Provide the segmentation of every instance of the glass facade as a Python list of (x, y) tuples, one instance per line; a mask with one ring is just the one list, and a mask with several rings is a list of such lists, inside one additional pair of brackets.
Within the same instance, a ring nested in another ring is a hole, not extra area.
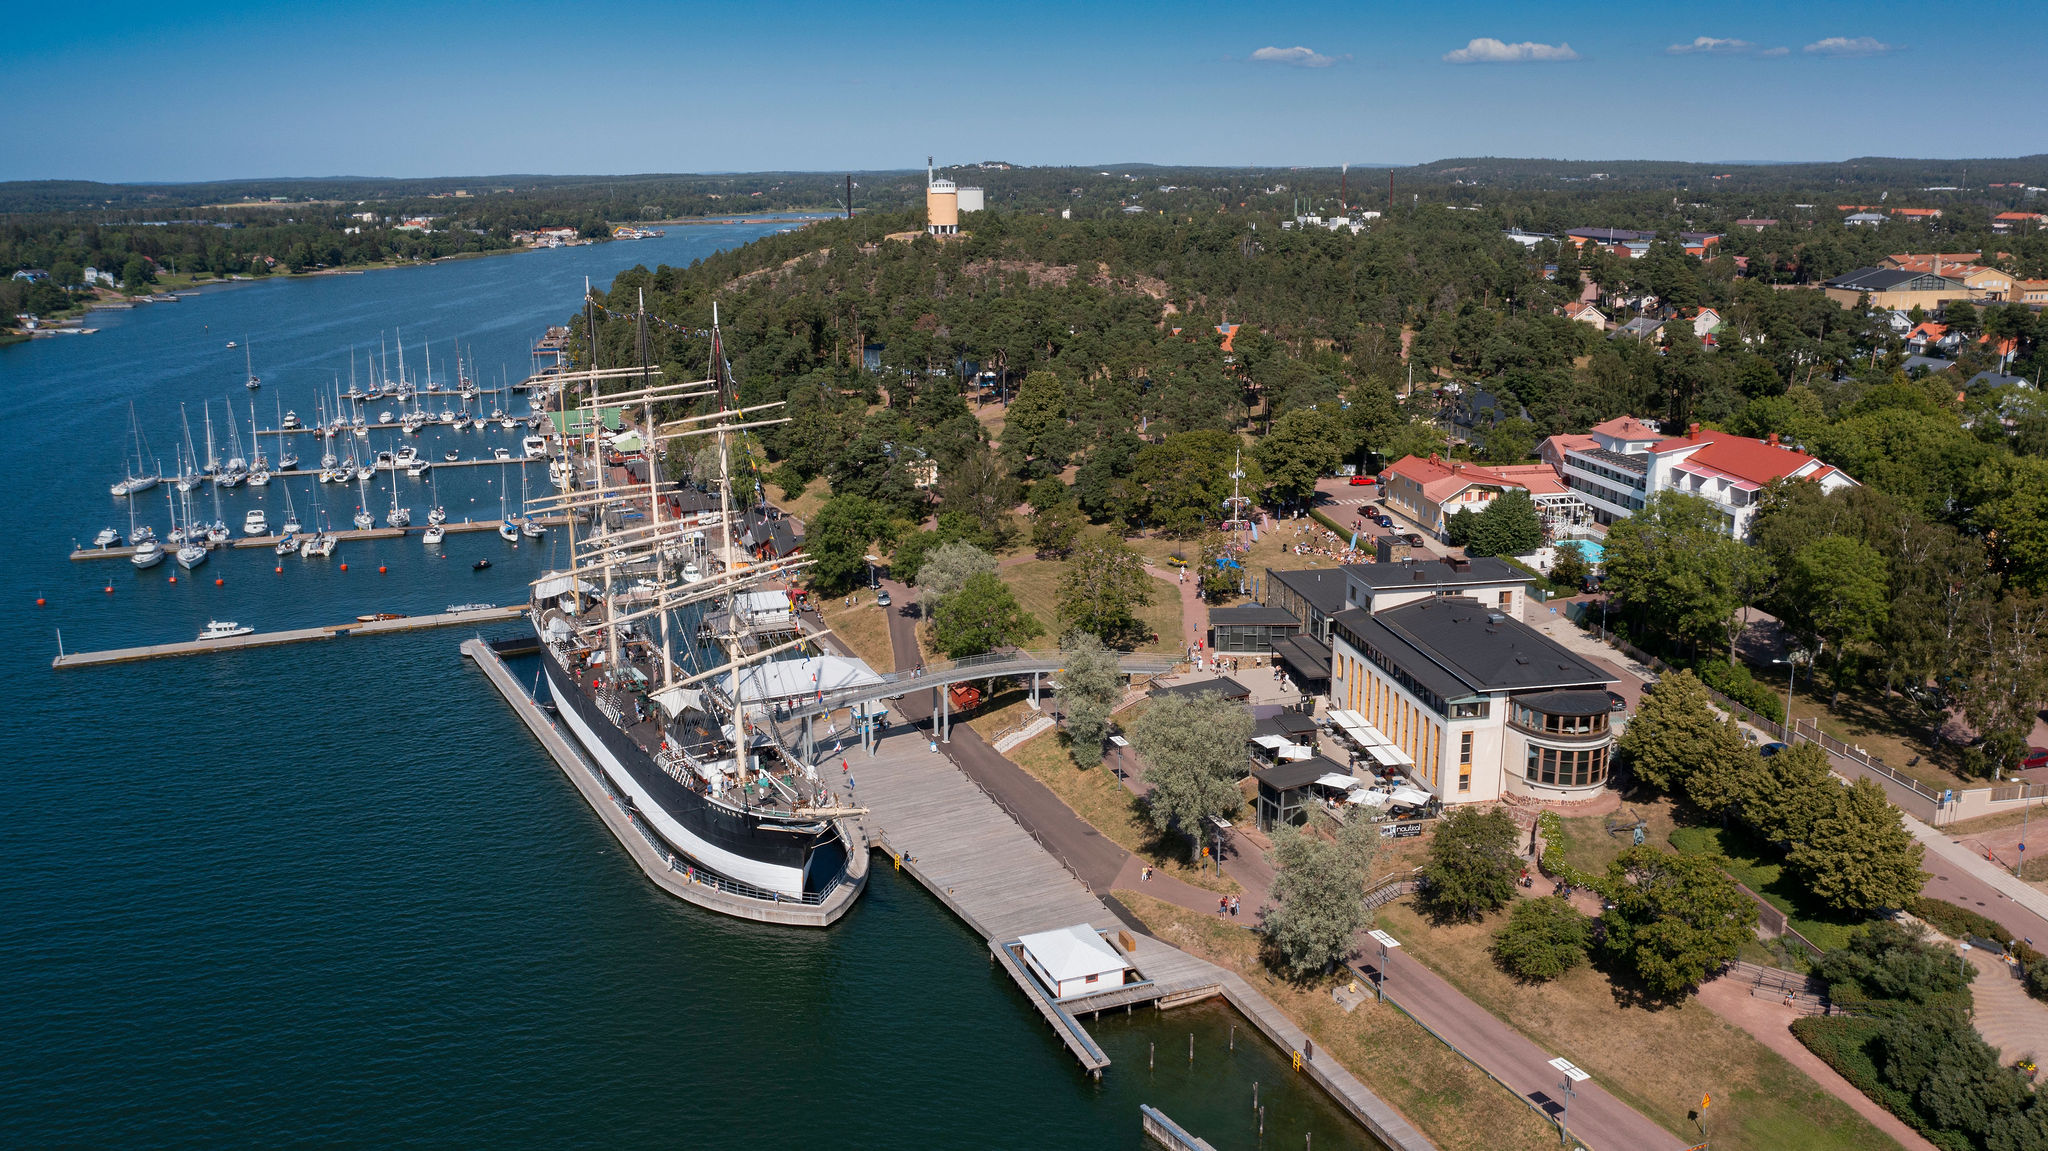
[(1529, 782), (1555, 786), (1577, 787), (1605, 783), (1610, 749), (1606, 746), (1571, 749), (1543, 747), (1532, 743), (1528, 749), (1526, 777)]
[(1512, 720), (1519, 727), (1532, 733), (1553, 736), (1591, 736), (1607, 733), (1609, 726), (1609, 714), (1604, 712), (1591, 715), (1553, 715), (1537, 711), (1517, 702), (1512, 705)]

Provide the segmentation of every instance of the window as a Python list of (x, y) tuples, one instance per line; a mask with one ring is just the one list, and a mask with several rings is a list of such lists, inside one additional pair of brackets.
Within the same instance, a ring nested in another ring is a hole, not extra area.
[(1511, 606), (1512, 594), (1512, 590), (1503, 590), (1498, 593), (1498, 606), (1505, 607)]
[(1457, 790), (1461, 792), (1469, 792), (1472, 778), (1470, 770), (1461, 771), (1459, 777)]
[(1449, 711), (1451, 718), (1458, 719), (1485, 718), (1489, 715), (1489, 704), (1485, 701), (1452, 704)]
[(1606, 779), (1608, 750), (1604, 747), (1585, 749), (1557, 749), (1532, 745), (1528, 749), (1526, 777), (1529, 782), (1562, 787), (1578, 787), (1602, 783)]
[(1469, 771), (1473, 756), (1474, 733), (1470, 731), (1461, 733), (1460, 748), (1460, 764)]

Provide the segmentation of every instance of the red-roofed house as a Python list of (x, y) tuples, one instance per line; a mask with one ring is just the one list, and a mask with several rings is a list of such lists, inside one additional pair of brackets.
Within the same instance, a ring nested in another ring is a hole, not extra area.
[(1544, 442), (1543, 458), (1552, 464), (1564, 485), (1590, 509), (1593, 518), (1604, 525), (1640, 509), (1649, 490), (1647, 451), (1666, 438), (1662, 430), (1652, 423), (1624, 415), (1594, 426), (1586, 436), (1558, 436)]
[(1912, 329), (1905, 338), (1909, 352), (1918, 355), (1943, 354), (1952, 355), (1962, 339), (1959, 334), (1951, 333), (1947, 325), (1931, 321), (1924, 321)]
[(1774, 442), (1707, 430), (1693, 425), (1684, 436), (1667, 439), (1651, 447), (1646, 454), (1650, 491), (1677, 491), (1707, 499), (1721, 512), (1726, 530), (1737, 539), (1745, 539), (1762, 489), (1774, 481), (1787, 477), (1818, 482), (1827, 493), (1856, 484), (1843, 472), (1807, 454)]
[(1704, 339), (1722, 324), (1722, 320), (1718, 312), (1711, 308), (1702, 307), (1693, 311), (1689, 317), (1695, 339)]
[(1594, 327), (1596, 331), (1606, 331), (1609, 318), (1591, 303), (1582, 300), (1566, 306), (1562, 314), (1569, 319), (1586, 323)]
[(1940, 218), (1943, 211), (1939, 209), (1917, 208), (1891, 208), (1890, 213), (1896, 216), (1923, 221)]
[(1427, 532), (1442, 539), (1449, 517), (1464, 509), (1480, 513), (1497, 495), (1510, 490), (1527, 490), (1526, 485), (1484, 466), (1458, 461), (1446, 461), (1433, 454), (1428, 457), (1407, 456), (1382, 471), (1382, 501)]
[(1991, 226), (1994, 233), (2002, 234), (2048, 227), (2048, 215), (2015, 211), (2000, 213), (1992, 217)]

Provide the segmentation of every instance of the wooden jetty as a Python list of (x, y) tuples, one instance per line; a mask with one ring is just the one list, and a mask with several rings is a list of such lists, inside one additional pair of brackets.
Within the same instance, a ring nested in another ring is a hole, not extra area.
[(816, 904), (776, 903), (729, 893), (693, 874), (636, 821), (623, 798), (615, 793), (599, 768), (556, 725), (553, 719), (524, 689), (489, 643), (473, 638), (462, 643), (462, 653), (476, 663), (643, 872), (653, 883), (680, 899), (727, 915), (790, 926), (827, 927), (853, 907), (866, 883), (870, 863), (868, 845), (854, 826), (841, 821), (842, 833), (849, 836), (849, 877)]
[[(1239, 976), (1146, 935), (1132, 932), (1128, 948), (1117, 935), (1112, 944), (1137, 970), (1143, 981), (1091, 996), (1054, 1000), (1005, 947), (1023, 935), (1086, 923), (1112, 929), (1122, 921), (944, 754), (933, 754), (923, 736), (906, 722), (882, 740), (876, 754), (847, 756), (853, 783), (840, 789), (847, 800), (867, 808), (863, 833), (988, 941), (991, 952), (1086, 1070), (1097, 1076), (1110, 1062), (1086, 1032), (1082, 1018), (1147, 1003), (1166, 1008), (1221, 995), (1282, 1051), (1303, 1054), (1302, 1069), (1370, 1132), (1395, 1151), (1420, 1151), (1433, 1145), (1344, 1068), (1316, 1052), (1306, 1036), (1273, 1003)], [(828, 779), (835, 754), (826, 758), (820, 774)]]
[(1144, 1134), (1154, 1142), (1170, 1151), (1215, 1151), (1212, 1145), (1188, 1132), (1172, 1120), (1162, 1111), (1149, 1105), (1140, 1105), (1141, 1125)]
[[(332, 532), (338, 542), (397, 538), (425, 533), (426, 525), (404, 528), (381, 527), (368, 529), (348, 529)], [(130, 546), (101, 548), (76, 548), (68, 557), (74, 561), (126, 558), (133, 555), (136, 549)], [(209, 545), (209, 550), (231, 550), (273, 548), (281, 537), (273, 535), (234, 538), (222, 544)], [(501, 521), (492, 519), (487, 521), (449, 522), (441, 525), (447, 534), (456, 534), (498, 530)], [(560, 527), (568, 522), (566, 516), (537, 516), (534, 521), (545, 527)]]
[(225, 652), (358, 635), (376, 635), (456, 626), (492, 624), (516, 619), (527, 609), (522, 605), (376, 620), (270, 632), (258, 632), (228, 638), (179, 642), (90, 652), (61, 654), (53, 660), (53, 669), (66, 670), (161, 658)]

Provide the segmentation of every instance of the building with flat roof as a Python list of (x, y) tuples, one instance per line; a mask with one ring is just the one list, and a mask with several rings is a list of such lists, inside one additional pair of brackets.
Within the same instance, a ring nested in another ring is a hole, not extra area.
[(1266, 605), (1288, 611), (1301, 625), (1301, 633), (1323, 642), (1328, 640), (1330, 618), (1347, 606), (1346, 593), (1348, 578), (1343, 567), (1282, 570), (1265, 568), (1264, 588)]
[(1898, 268), (1864, 267), (1826, 281), (1822, 287), (1828, 297), (1844, 307), (1854, 307), (1867, 296), (1870, 306), (1885, 309), (1909, 310), (1916, 305), (1932, 311), (1951, 299), (1968, 299), (1981, 294), (1961, 280), (1929, 271), (1921, 272)]
[(1519, 617), (1526, 603), (1526, 592), (1531, 576), (1497, 557), (1447, 558), (1437, 560), (1410, 560), (1400, 562), (1346, 565), (1341, 569), (1347, 578), (1345, 610), (1360, 610), (1371, 613), (1422, 600), (1447, 596), (1464, 596), (1482, 602), (1494, 609)]
[(1582, 799), (1606, 784), (1613, 741), (1607, 688), (1613, 677), (1509, 614), (1466, 596), (1425, 599), (1380, 611), (1348, 610), (1334, 620), (1330, 708), (1354, 711), (1415, 763), (1408, 771), (1413, 782), (1444, 804), (1496, 801), (1508, 793), (1544, 799)]
[(1302, 626), (1296, 616), (1281, 608), (1253, 603), (1211, 609), (1209, 613), (1209, 646), (1220, 652), (1247, 653), (1272, 653), (1277, 642), (1296, 635)]

